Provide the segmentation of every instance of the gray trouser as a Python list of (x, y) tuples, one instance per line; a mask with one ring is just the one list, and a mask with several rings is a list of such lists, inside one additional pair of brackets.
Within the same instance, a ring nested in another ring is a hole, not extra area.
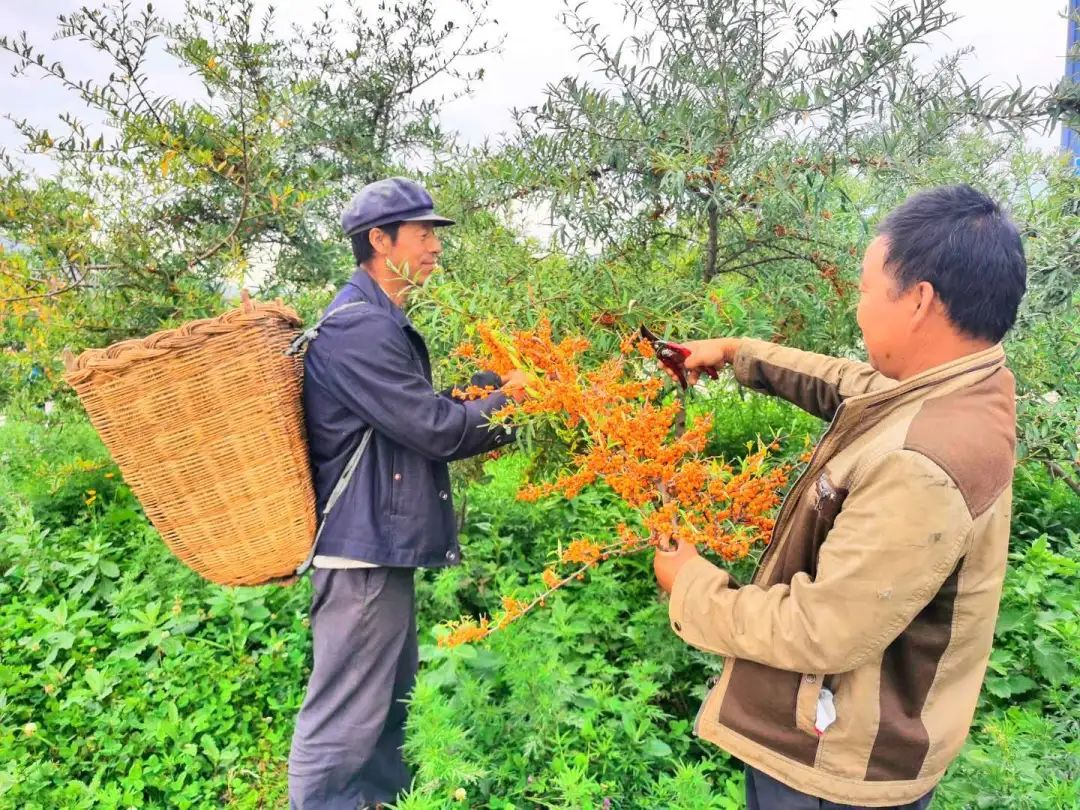
[(314, 660), (306, 696), (297, 718), (288, 765), (290, 809), (299, 810), (355, 810), (361, 804), (393, 801), (397, 793), (410, 784), (411, 776), (401, 754), (407, 710), (405, 702), (413, 688), (418, 664), (413, 569), (391, 568), (317, 569), (313, 572), (313, 598), (311, 612)]
[[(800, 792), (749, 766), (745, 766), (747, 810), (865, 810), (856, 806), (835, 803)], [(929, 808), (933, 793), (933, 790), (916, 802), (895, 806), (890, 810), (925, 810)]]

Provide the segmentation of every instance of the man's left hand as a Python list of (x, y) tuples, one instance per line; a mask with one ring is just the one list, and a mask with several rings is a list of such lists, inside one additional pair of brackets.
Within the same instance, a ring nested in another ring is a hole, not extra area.
[(518, 369), (513, 369), (506, 375), (502, 377), (502, 383), (501, 390), (508, 396), (520, 403), (529, 396), (526, 388), (529, 382), (529, 376), (524, 372)]
[(670, 594), (674, 586), (675, 581), (683, 566), (691, 560), (700, 556), (696, 547), (689, 543), (677, 543), (673, 541), (672, 547), (668, 550), (658, 547), (655, 552), (654, 559), (654, 571), (660, 588)]

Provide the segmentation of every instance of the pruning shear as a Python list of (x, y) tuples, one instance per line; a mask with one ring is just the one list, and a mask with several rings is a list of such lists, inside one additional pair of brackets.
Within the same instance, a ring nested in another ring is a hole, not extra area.
[[(658, 360), (671, 372), (676, 376), (682, 389), (687, 390), (688, 384), (685, 362), (686, 358), (691, 354), (691, 349), (683, 345), (661, 339), (645, 326), (640, 325), (640, 336), (649, 342)], [(713, 379), (717, 379), (719, 375), (716, 369), (711, 367), (701, 369)]]

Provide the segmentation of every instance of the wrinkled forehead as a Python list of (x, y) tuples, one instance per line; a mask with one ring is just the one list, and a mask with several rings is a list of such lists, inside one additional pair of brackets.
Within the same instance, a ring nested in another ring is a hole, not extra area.
[(399, 223), (399, 230), (409, 232), (420, 234), (427, 234), (435, 231), (436, 225), (434, 222), (425, 220), (408, 220)]

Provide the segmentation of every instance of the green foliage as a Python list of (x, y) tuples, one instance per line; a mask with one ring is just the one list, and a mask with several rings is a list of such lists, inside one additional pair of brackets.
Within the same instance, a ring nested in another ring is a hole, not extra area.
[[(993, 650), (972, 738), (939, 794), (943, 808), (1069, 808), (1080, 802), (1080, 745), (1075, 707), (1080, 698), (1080, 599), (1075, 584), (1080, 568), (1080, 534), (1068, 528), (1054, 542), (1044, 536), (1012, 553)], [(1020, 502), (1022, 513), (1038, 502)], [(1062, 548), (1059, 554), (1050, 549), (1052, 544)]]
[(0, 806), (25, 808), (258, 807), (283, 796), (283, 761), (307, 663), (307, 588), (226, 590), (211, 586), (177, 564), (148, 523), (88, 425), (77, 421), (64, 431), (17, 423), (0, 427), (4, 455), (0, 483), (0, 716)]
[(1027, 810), (1066, 810), (1077, 806), (1080, 801), (1077, 778), (1080, 767), (1076, 723), (1046, 716), (1035, 710), (1015, 706), (980, 722), (971, 742), (961, 755), (940, 791), (935, 805), (950, 810), (954, 808), (1023, 808)]
[[(580, 587), (558, 592), (540, 612), (515, 629), (494, 635), (490, 645), (448, 649), (423, 645), (424, 672), (413, 701), (412, 733), (406, 747), (417, 767), (415, 790), (403, 807), (451, 807), (454, 790), (465, 788), (473, 805), (496, 808), (530, 806), (575, 807), (630, 807), (632, 795), (664, 795), (677, 806), (692, 807), (695, 795), (711, 796), (702, 807), (721, 807), (726, 783), (739, 784), (732, 767), (690, 736), (690, 722), (706, 678), (717, 662), (689, 654), (668, 629), (665, 606), (658, 600), (648, 558), (610, 562)], [(464, 566), (438, 573), (421, 590), (421, 625), (437, 622), (458, 611), (494, 611), (499, 595), (536, 579), (549, 551), (579, 533), (598, 534), (626, 516), (616, 511), (614, 498), (593, 489), (572, 502), (539, 508), (512, 500), (525, 472), (521, 457), (511, 456), (485, 466), (487, 477), (469, 489)]]
[(1044, 536), (1057, 551), (1059, 545), (1065, 541), (1067, 530), (1080, 526), (1080, 499), (1063, 480), (1055, 478), (1046, 468), (1031, 464), (1018, 467), (1014, 480), (1014, 500), (1025, 505), (1025, 509), (1014, 512), (1013, 533), (1013, 548), (1023, 548)]
[[(231, 590), (208, 585), (173, 560), (147, 523), (86, 422), (68, 419), (63, 427), (16, 421), (0, 427), (0, 742), (0, 807), (283, 807), (288, 743), (309, 664), (308, 586)], [(691, 735), (690, 725), (709, 678), (718, 673), (718, 659), (687, 648), (671, 633), (645, 558), (612, 561), (580, 586), (558, 593), (538, 613), (479, 648), (436, 648), (432, 628), (447, 617), (497, 611), (499, 595), (533, 580), (559, 542), (578, 534), (602, 532), (623, 516), (606, 493), (591, 489), (569, 504), (530, 505), (513, 500), (528, 463), (520, 454), (489, 462), (464, 495), (463, 565), (421, 577), (419, 595), (423, 663), (412, 711), (407, 752), (417, 777), (401, 808), (597, 807), (741, 808), (739, 765)], [(1048, 516), (1078, 514), (1080, 502), (1039, 466), (1022, 468), (1017, 488), (1017, 525), (1029, 531), (1048, 526), (1052, 536), (1018, 541), (1006, 583), (996, 647), (971, 742), (939, 793), (942, 807), (1066, 808), (1075, 798), (1080, 640), (1074, 582), (1080, 565), (1080, 538)], [(722, 389), (693, 403), (724, 420), (724, 442), (734, 446), (811, 422), (760, 397), (741, 404), (737, 395)]]
[(986, 681), (987, 699), (993, 705), (1036, 691), (1032, 698), (1040, 708), (1062, 711), (1073, 702), (1059, 690), (1080, 684), (1080, 596), (1075, 587), (1075, 577), (1080, 571), (1080, 533), (1069, 530), (1065, 554), (1057, 554), (1050, 549), (1047, 538), (1041, 537), (1029, 547), (1012, 554), (1011, 587), (1001, 605), (997, 628), (998, 645), (991, 657), (989, 674)]
[[(337, 225), (341, 207), (362, 184), (443, 149), (448, 140), (437, 124), (439, 105), (467, 91), (484, 73), (476, 58), (498, 47), (484, 38), (489, 29), (482, 0), (435, 4), (434, 0), (380, 4), (372, 11), (332, 4), (313, 12), (315, 20), (284, 35), (272, 9), (257, 20), (252, 0), (205, 0), (188, 4), (171, 20), (148, 4), (137, 12), (130, 3), (107, 1), (57, 19), (57, 38), (76, 41), (90, 64), (103, 64), (102, 74), (71, 75), (25, 34), (0, 37), (0, 48), (18, 75), (42, 79), (69, 90), (74, 109), (87, 109), (105, 124), (99, 128), (66, 111), (59, 116), (64, 130), (56, 134), (27, 121), (15, 122), (27, 152), (48, 155), (56, 166), (55, 176), (44, 180), (28, 174), (11, 156), (0, 151), (0, 232), (22, 252), (0, 251), (0, 319), (5, 343), (26, 358), (30, 366), (57, 375), (60, 349), (100, 346), (222, 311), (222, 294), (246, 283), (267, 295), (339, 282), (347, 272), (350, 253)], [(192, 78), (192, 92), (184, 97), (164, 96), (157, 87), (156, 61)]]
[(788, 451), (795, 447), (797, 455), (821, 434), (824, 425), (822, 421), (783, 401), (750, 392), (731, 383), (706, 386), (705, 397), (691, 402), (688, 407), (691, 414), (700, 409), (713, 414), (713, 428), (707, 449), (708, 453), (735, 459), (745, 454), (748, 442), (762, 441), (767, 444), (777, 437), (784, 442)]
[[(1024, 324), (1013, 342), (1014, 367), (1018, 380), (1019, 457), (1042, 463), (1051, 474), (1080, 495), (1080, 377), (1074, 371), (1080, 367), (1080, 320), (1075, 315), (1080, 309), (1080, 293), (1075, 293), (1066, 305), (1043, 313)], [(1080, 280), (1080, 265), (1075, 277)]]
[(915, 67), (915, 46), (956, 21), (943, 0), (883, 6), (865, 31), (846, 28), (836, 0), (802, 3), (768, 0), (750, 7), (738, 0), (683, 3), (625, 0), (620, 4), (633, 33), (618, 39), (590, 16), (588, 3), (568, 5), (564, 18), (582, 58), (603, 75), (595, 79), (569, 77), (549, 86), (544, 103), (519, 113), (522, 163), (535, 169), (531, 182), (516, 176), (507, 196), (535, 195), (549, 204), (565, 243), (578, 245), (592, 239), (613, 250), (657, 241), (698, 244), (702, 279), (728, 273), (754, 273), (765, 265), (802, 264), (819, 273), (831, 274), (849, 244), (831, 244), (820, 225), (837, 212), (858, 213), (858, 206), (845, 191), (843, 178), (853, 171), (875, 172), (922, 160), (968, 123), (992, 121), (1019, 130), (1034, 124), (1043, 110), (1033, 91), (997, 91), (964, 80), (956, 53), (923, 72)]

